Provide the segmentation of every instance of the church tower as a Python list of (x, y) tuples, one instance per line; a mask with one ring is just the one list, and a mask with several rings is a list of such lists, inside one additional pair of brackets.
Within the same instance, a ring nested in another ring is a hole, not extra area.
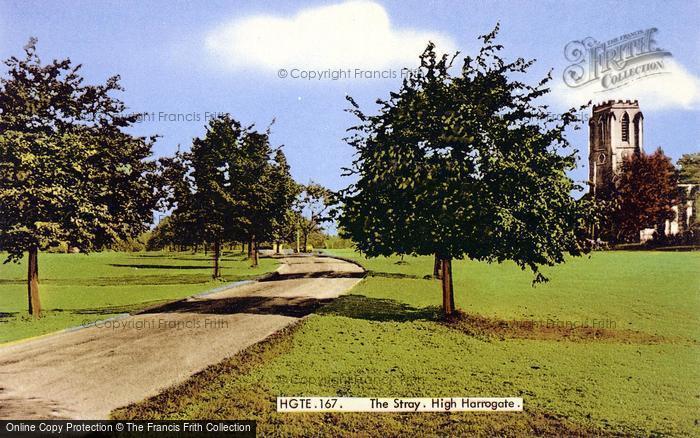
[(594, 194), (599, 190), (604, 190), (614, 183), (616, 175), (623, 160), (633, 153), (643, 151), (643, 116), (637, 100), (632, 101), (628, 100), (612, 100), (593, 106), (591, 119), (589, 121), (589, 177), (590, 191)]

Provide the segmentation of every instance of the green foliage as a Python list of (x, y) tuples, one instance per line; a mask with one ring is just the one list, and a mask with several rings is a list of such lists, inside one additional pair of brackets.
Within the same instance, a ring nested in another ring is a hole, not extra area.
[(111, 94), (121, 90), (118, 76), (112, 77), (103, 85), (85, 85), (80, 74), (80, 66), (75, 66), (67, 59), (43, 65), (36, 54), (36, 40), (32, 39), (26, 47), (24, 60), (13, 57), (4, 62), (10, 71), (0, 81), (0, 248), (7, 252), (7, 260), (18, 261), (29, 248), (46, 249), (63, 243), (87, 252), (139, 234), (150, 224), (157, 197), (155, 190), (155, 163), (149, 160), (153, 139), (136, 138), (124, 131), (136, 121), (136, 116), (124, 116), (125, 105)]
[(326, 248), (326, 243), (327, 237), (322, 231), (316, 231), (309, 234), (307, 241), (310, 246), (316, 249), (321, 248)]
[(678, 166), (680, 167), (679, 178), (679, 183), (690, 184), (700, 184), (700, 152), (697, 153), (685, 154), (678, 160)]
[(297, 197), (302, 189), (300, 185), (295, 182), (291, 176), (290, 169), (285, 156), (281, 149), (277, 149), (274, 154), (273, 164), (271, 168), (271, 178), (268, 189), (272, 195), (271, 204), (272, 209), (269, 212), (269, 217), (264, 219), (265, 221), (269, 220), (270, 228), (260, 235), (263, 239), (278, 242), (291, 242), (295, 240), (295, 232), (299, 222), (298, 216), (293, 209)]
[(576, 202), (571, 193), (581, 189), (566, 174), (576, 166), (576, 157), (565, 137), (567, 128), (579, 129), (574, 108), (560, 115), (552, 115), (545, 106), (537, 105), (536, 100), (547, 92), (551, 74), (532, 87), (513, 78), (526, 72), (533, 62), (520, 58), (509, 64), (498, 55), (502, 47), (494, 43), (497, 29), (481, 38), (483, 45), (475, 59), (467, 55), (457, 76), (450, 73), (454, 57), (437, 55), (431, 43), (420, 57), (421, 67), (417, 73), (405, 79), (401, 88), (386, 100), (379, 100), (380, 109), (377, 115), (366, 115), (350, 97), (351, 111), (361, 121), (347, 140), (357, 151), (357, 158), (349, 172), (358, 180), (341, 194), (343, 214), (340, 219), (345, 235), (355, 241), (359, 249), (370, 256), (397, 254), (437, 254), (444, 259), (466, 257), (487, 262), (512, 260), (523, 268), (528, 267), (536, 274), (535, 280), (544, 280), (538, 266), (562, 263), (566, 253), (579, 254), (584, 250), (580, 237), (589, 213), (586, 201)]
[[(677, 161), (680, 168), (679, 175), (679, 183), (700, 185), (700, 153), (694, 153), (690, 154), (685, 154)], [(699, 212), (700, 206), (700, 187), (696, 186), (691, 189), (689, 199), (693, 200), (695, 213), (692, 221), (696, 236), (700, 234), (700, 216)]]
[[(295, 247), (296, 237), (301, 223), (304, 219), (299, 212), (292, 207), (286, 210), (284, 217), (282, 221), (276, 221), (274, 225), (272, 240), (272, 242), (293, 244), (291, 245)], [(295, 182), (295, 192), (299, 193), (300, 187)]]
[(291, 177), (288, 163), (281, 148), (273, 149), (269, 142), (269, 130), (261, 133), (250, 127), (242, 127), (240, 123), (229, 116), (225, 115), (210, 121), (205, 137), (195, 139), (190, 152), (178, 152), (174, 157), (161, 160), (166, 182), (166, 206), (176, 207), (169, 219), (157, 230), (155, 244), (161, 245), (165, 243), (190, 244), (202, 242), (245, 241), (254, 238), (259, 241), (270, 240), (282, 233), (290, 220), (289, 211), (298, 191), (298, 187)]
[(354, 243), (349, 239), (344, 238), (339, 235), (330, 235), (326, 236), (325, 243), (324, 247), (328, 249), (348, 249), (354, 247)]
[(123, 240), (119, 240), (115, 242), (109, 246), (109, 250), (120, 252), (138, 252), (145, 251), (147, 247), (147, 243), (151, 240), (151, 232), (146, 232), (139, 235), (139, 236)]

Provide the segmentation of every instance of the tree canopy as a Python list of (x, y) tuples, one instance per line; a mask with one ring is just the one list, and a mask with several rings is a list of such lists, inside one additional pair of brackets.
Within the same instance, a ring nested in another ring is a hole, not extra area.
[(685, 154), (678, 160), (679, 170), (679, 182), (687, 184), (700, 184), (700, 152), (697, 153)]
[(4, 62), (9, 71), (0, 81), (0, 249), (8, 252), (7, 261), (18, 261), (29, 251), (30, 267), (37, 270), (29, 275), (30, 312), (39, 315), (37, 252), (60, 243), (65, 243), (86, 252), (135, 236), (144, 231), (152, 221), (152, 212), (157, 200), (155, 164), (150, 158), (153, 139), (132, 136), (125, 130), (136, 121), (136, 116), (124, 116), (125, 104), (112, 95), (122, 90), (118, 76), (110, 77), (104, 85), (86, 85), (80, 73), (81, 66), (72, 64), (68, 59), (42, 64), (36, 52), (36, 40), (32, 39), (26, 46), (24, 59), (13, 57)]
[[(499, 56), (502, 46), (495, 43), (498, 28), (481, 38), (483, 45), (475, 57), (465, 57), (460, 68), (451, 68), (456, 56), (438, 55), (431, 43), (420, 57), (420, 69), (385, 100), (378, 100), (379, 113), (366, 115), (350, 97), (351, 111), (359, 120), (347, 142), (356, 149), (356, 158), (348, 173), (358, 180), (341, 193), (342, 209), (340, 224), (359, 249), (369, 256), (388, 255), (394, 253), (427, 255), (436, 254), (450, 270), (451, 260), (466, 258), (490, 262), (510, 260), (534, 272), (536, 281), (546, 281), (538, 267), (563, 262), (566, 253), (578, 255), (584, 250), (579, 234), (588, 215), (587, 201), (576, 201), (571, 193), (582, 189), (566, 175), (576, 164), (576, 153), (565, 137), (567, 128), (579, 129), (575, 108), (561, 114), (552, 114), (546, 106), (536, 104), (537, 99), (548, 92), (549, 75), (533, 87), (513, 78), (527, 71), (533, 62), (521, 58), (509, 63)], [(444, 307), (448, 315), (454, 310), (450, 275), (443, 275)]]
[[(161, 160), (167, 182), (167, 205), (174, 208), (168, 227), (179, 229), (194, 240), (189, 243), (210, 242), (214, 244), (214, 278), (219, 276), (218, 261), (220, 243), (228, 241), (248, 242), (252, 249), (260, 241), (273, 239), (289, 219), (288, 212), (298, 191), (296, 184), (290, 176), (288, 163), (281, 148), (272, 148), (269, 141), (269, 131), (259, 132), (252, 126), (244, 127), (229, 115), (223, 115), (210, 121), (205, 137), (194, 139), (190, 152), (178, 152), (175, 156)], [(254, 263), (258, 262), (253, 249)]]
[(678, 180), (677, 171), (669, 157), (659, 148), (653, 154), (647, 154), (643, 152), (632, 154), (621, 163), (616, 179), (615, 184), (611, 186), (608, 193), (601, 193), (601, 197), (608, 200), (608, 208), (609, 224), (607, 228), (607, 237), (613, 241), (622, 242), (638, 242), (640, 229), (657, 227), (657, 232), (663, 233), (666, 221), (674, 218), (673, 206), (677, 204), (679, 199)]
[(303, 251), (307, 250), (308, 239), (311, 234), (323, 231), (323, 223), (328, 222), (332, 220), (332, 207), (334, 202), (334, 198), (333, 194), (330, 190), (319, 184), (312, 181), (307, 185), (300, 187), (301, 192), (298, 197), (296, 204), (298, 211), (298, 219), (297, 224), (302, 235), (303, 243)]

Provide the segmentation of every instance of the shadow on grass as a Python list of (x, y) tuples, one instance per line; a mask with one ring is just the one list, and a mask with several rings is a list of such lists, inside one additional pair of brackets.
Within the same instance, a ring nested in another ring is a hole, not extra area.
[(410, 274), (397, 273), (378, 271), (373, 271), (371, 270), (367, 272), (367, 276), (374, 277), (390, 278), (411, 279), (423, 279), (425, 278), (416, 275)]
[(350, 318), (384, 322), (402, 322), (422, 320), (439, 321), (441, 316), (439, 307), (435, 306), (419, 308), (413, 307), (405, 303), (390, 299), (384, 299), (370, 298), (360, 295), (344, 295), (336, 300), (331, 304), (321, 309), (318, 313), (322, 315), (342, 316)]
[(359, 295), (345, 295), (319, 310), (317, 314), (324, 315), (341, 316), (372, 321), (393, 322), (432, 321), (470, 336), (484, 340), (522, 339), (583, 342), (607, 342), (637, 344), (656, 344), (678, 341), (647, 333), (633, 330), (582, 326), (570, 326), (543, 321), (525, 320), (507, 320), (460, 312), (456, 317), (449, 320), (444, 319), (440, 308), (436, 306), (417, 308), (395, 300), (370, 298)]
[(679, 341), (643, 332), (626, 329), (605, 328), (601, 327), (563, 324), (558, 321), (544, 320), (506, 320), (474, 314), (467, 314), (459, 311), (456, 316), (448, 320), (443, 320), (442, 323), (448, 327), (474, 337), (487, 340), (496, 339), (521, 339), (584, 342), (607, 342), (631, 344), (658, 344)]
[(179, 265), (181, 266), (173, 265), (147, 264), (109, 264), (109, 266), (116, 267), (134, 268), (141, 269), (151, 269), (174, 270), (194, 270), (211, 269), (211, 265)]
[[(151, 257), (147, 260), (153, 260), (159, 258), (163, 260), (191, 261), (196, 262), (203, 262), (207, 263), (209, 268), (211, 268), (213, 258), (210, 256), (205, 256), (197, 257), (193, 255), (189, 256), (170, 256), (172, 257), (162, 256), (158, 257), (152, 256), (147, 257)], [(224, 256), (219, 258), (219, 262), (239, 262), (247, 260), (241, 257), (228, 257)], [(135, 256), (130, 258), (138, 260), (141, 258), (146, 256)]]
[[(171, 260), (194, 261), (210, 261), (212, 258), (212, 254), (196, 253), (192, 253), (182, 252), (184, 253), (162, 254), (137, 254), (131, 257), (133, 259), (158, 259)], [(222, 261), (241, 261), (247, 258), (245, 254), (238, 252), (227, 252), (222, 252), (220, 259)]]
[(6, 319), (12, 318), (18, 315), (19, 312), (0, 312), (0, 323), (1, 321), (1, 320)]
[(25, 284), (26, 286), (27, 281), (26, 279), (0, 279), (0, 285), (16, 285)]
[[(45, 285), (64, 286), (107, 286), (162, 285), (200, 284), (212, 281), (210, 273), (192, 274), (143, 275), (133, 276), (99, 277), (93, 278), (65, 278), (55, 279), (49, 278), (40, 280)], [(255, 277), (254, 274), (248, 275), (226, 276), (227, 281), (236, 281), (248, 279)], [(0, 284), (17, 285), (23, 285), (27, 282), (19, 280), (2, 280)]]

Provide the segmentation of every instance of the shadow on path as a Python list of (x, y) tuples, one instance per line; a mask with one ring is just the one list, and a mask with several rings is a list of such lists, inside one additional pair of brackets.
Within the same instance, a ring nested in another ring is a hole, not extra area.
[(268, 282), (300, 279), (317, 278), (329, 278), (333, 279), (342, 278), (363, 278), (366, 274), (363, 272), (348, 272), (326, 271), (315, 271), (317, 272), (297, 273), (281, 274), (278, 272), (273, 272), (267, 277), (260, 279), (259, 282)]
[(181, 301), (160, 306), (148, 310), (143, 314), (166, 313), (190, 313), (218, 315), (244, 313), (253, 314), (278, 315), (293, 317), (302, 317), (312, 313), (333, 299), (318, 299), (306, 297), (295, 297), (291, 298), (283, 297), (245, 296), (216, 299), (210, 299), (198, 301)]

